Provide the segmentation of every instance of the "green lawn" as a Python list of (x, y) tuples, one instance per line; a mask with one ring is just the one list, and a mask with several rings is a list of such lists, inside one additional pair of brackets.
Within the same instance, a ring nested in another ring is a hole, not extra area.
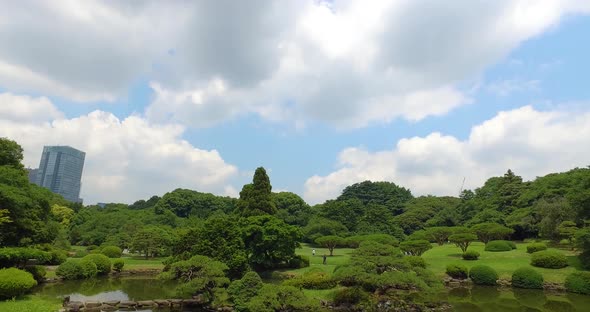
[(59, 310), (61, 306), (61, 302), (59, 300), (55, 299), (42, 298), (38, 296), (33, 295), (21, 299), (4, 301), (0, 301), (0, 311), (21, 312), (54, 312)]
[[(488, 252), (484, 251), (485, 244), (478, 242), (474, 242), (468, 249), (480, 252), (480, 256), (479, 260), (473, 261), (466, 261), (461, 258), (461, 250), (453, 244), (447, 244), (442, 246), (434, 245), (432, 249), (424, 253), (422, 256), (428, 264), (430, 269), (441, 277), (445, 275), (446, 266), (451, 263), (460, 263), (470, 268), (477, 264), (488, 265), (498, 271), (500, 278), (510, 280), (512, 274), (517, 268), (524, 267), (531, 267), (530, 262), (531, 255), (526, 252), (526, 243), (516, 243), (517, 249), (505, 252)], [(567, 255), (571, 265), (562, 269), (552, 269), (534, 268), (544, 275), (545, 281), (563, 283), (567, 275), (579, 269), (579, 261), (572, 252), (563, 250), (555, 249)]]
[[(316, 248), (312, 247), (308, 244), (303, 243), (300, 248), (296, 249), (296, 254), (306, 256), (310, 259), (310, 267), (299, 269), (285, 271), (292, 273), (303, 273), (312, 268), (319, 268), (328, 273), (332, 273), (337, 266), (348, 262), (350, 258), (351, 253), (353, 249), (347, 248), (338, 248), (334, 249), (333, 256), (329, 256), (329, 250), (326, 248)], [(323, 263), (323, 256), (325, 253), (327, 256), (327, 260), (325, 266)], [(314, 248), (316, 251), (316, 255), (312, 257), (312, 251)]]
[(132, 270), (155, 269), (161, 269), (165, 268), (162, 262), (165, 258), (150, 258), (146, 260), (145, 257), (138, 257), (134, 256), (132, 257), (122, 257), (125, 263), (123, 270)]

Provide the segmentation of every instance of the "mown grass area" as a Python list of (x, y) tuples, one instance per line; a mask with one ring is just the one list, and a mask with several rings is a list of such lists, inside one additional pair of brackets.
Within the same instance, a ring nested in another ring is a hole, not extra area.
[[(299, 274), (303, 273), (307, 271), (311, 268), (318, 268), (328, 273), (332, 273), (337, 266), (343, 264), (347, 263), (350, 259), (351, 254), (354, 249), (348, 248), (338, 248), (334, 249), (333, 256), (329, 256), (329, 250), (326, 248), (320, 248), (311, 246), (308, 244), (303, 243), (300, 248), (296, 249), (296, 254), (305, 256), (310, 259), (310, 266), (305, 268), (285, 271), (287, 272)], [(325, 253), (327, 257), (326, 260), (326, 264), (323, 264), (323, 256)], [(317, 250), (315, 256), (312, 256), (312, 251), (313, 249)]]
[(534, 267), (530, 265), (531, 255), (526, 252), (527, 243), (516, 243), (517, 249), (511, 251), (501, 252), (490, 252), (484, 251), (485, 245), (480, 242), (476, 242), (469, 246), (469, 250), (474, 250), (480, 253), (480, 260), (470, 261), (461, 259), (461, 250), (453, 244), (447, 244), (442, 246), (434, 245), (432, 249), (424, 253), (422, 256), (426, 261), (429, 269), (441, 277), (445, 275), (446, 266), (451, 263), (460, 263), (470, 268), (475, 265), (487, 265), (495, 269), (499, 273), (500, 278), (510, 280), (513, 272), (520, 267), (531, 267), (543, 274), (545, 281), (552, 282), (563, 283), (567, 275), (579, 269), (580, 265), (579, 261), (573, 252), (559, 249), (549, 248), (551, 250), (557, 250), (565, 254), (568, 258), (570, 266), (560, 269), (547, 269)]
[[(154, 269), (161, 269), (165, 268), (162, 262), (166, 258), (153, 258), (145, 259), (145, 257), (135, 256), (126, 256), (121, 258), (125, 263), (123, 270), (131, 270)], [(110, 259), (113, 260), (115, 259)]]
[(23, 298), (19, 299), (4, 301), (0, 301), (0, 311), (13, 312), (55, 312), (59, 310), (61, 306), (61, 302), (57, 299), (44, 298), (37, 296), (28, 296)]

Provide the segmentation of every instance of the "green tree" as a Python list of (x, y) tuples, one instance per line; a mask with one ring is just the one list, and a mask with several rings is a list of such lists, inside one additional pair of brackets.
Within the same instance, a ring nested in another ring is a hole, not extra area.
[(0, 226), (3, 223), (8, 223), (12, 222), (9, 216), (9, 211), (6, 209), (0, 209)]
[(218, 261), (216, 261), (205, 256), (196, 255), (188, 260), (179, 261), (171, 264), (169, 270), (162, 273), (161, 277), (165, 279), (177, 280), (183, 283), (177, 287), (176, 291), (178, 296), (184, 298), (189, 298), (195, 296), (203, 296), (204, 301), (208, 303), (214, 302), (221, 293), (225, 292), (224, 288), (228, 286), (230, 281), (225, 275), (225, 271), (228, 269), (226, 265)]
[(337, 200), (342, 201), (352, 199), (357, 199), (361, 201), (363, 205), (373, 204), (382, 205), (388, 208), (390, 214), (395, 215), (402, 213), (403, 211), (404, 204), (413, 198), (410, 190), (399, 186), (391, 182), (379, 182), (366, 181), (354, 184), (345, 188)]
[(425, 230), (430, 242), (435, 242), (440, 246), (444, 245), (448, 240), (448, 237), (454, 233), (454, 229), (450, 227), (432, 227)]
[(291, 259), (295, 257), (295, 250), (298, 246), (302, 236), (299, 228), (287, 224), (283, 221), (273, 216), (267, 215), (261, 216), (253, 216), (242, 220), (243, 235), (249, 261), (252, 267), (258, 270), (275, 268), (286, 263)]
[(68, 207), (59, 205), (55, 204), (51, 206), (51, 212), (57, 222), (59, 222), (62, 226), (67, 227), (69, 226), (72, 218), (74, 214), (74, 210)]
[(578, 229), (575, 222), (571, 221), (564, 221), (559, 224), (559, 225), (557, 229), (558, 232), (560, 237), (567, 240), (571, 243), (572, 243), (575, 237), (576, 233)]
[(564, 221), (573, 221), (576, 215), (574, 210), (564, 197), (549, 200), (541, 199), (534, 204), (533, 209), (537, 211), (541, 218), (538, 226), (539, 228), (539, 233), (541, 237), (553, 240), (557, 240), (559, 236), (558, 226)]
[(330, 255), (331, 256), (333, 256), (333, 251), (336, 247), (340, 247), (344, 245), (345, 244), (345, 240), (341, 237), (332, 235), (328, 236), (318, 237), (315, 241), (317, 244), (329, 249)]
[(227, 290), (230, 295), (235, 307), (237, 311), (254, 312), (249, 310), (247, 306), (250, 300), (256, 296), (264, 285), (259, 275), (255, 272), (247, 272), (241, 279), (233, 281)]
[(303, 228), (303, 232), (305, 236), (305, 240), (308, 242), (313, 243), (318, 237), (332, 235), (341, 236), (345, 236), (349, 232), (347, 228), (340, 222), (324, 218), (316, 217), (311, 219), (305, 228)]
[(487, 243), (492, 240), (498, 240), (506, 238), (514, 232), (514, 230), (499, 224), (495, 223), (483, 223), (475, 225), (470, 229), (477, 235), (478, 239), (484, 243)]
[(399, 239), (403, 238), (403, 229), (395, 222), (392, 214), (385, 206), (371, 203), (366, 206), (365, 214), (360, 218), (360, 222), (358, 223), (356, 233), (361, 234), (375, 234), (379, 233), (384, 234), (388, 234), (396, 237)]
[[(248, 261), (242, 234), (241, 229), (236, 219), (225, 215), (213, 216), (206, 221), (202, 228), (196, 230), (194, 244), (192, 247), (191, 254), (198, 254), (207, 256), (224, 263), (229, 267), (228, 275), (233, 278), (241, 277), (248, 268)], [(194, 234), (191, 232), (187, 232), (189, 236)]]
[(8, 166), (17, 169), (22, 169), (25, 167), (22, 165), (23, 155), (23, 149), (19, 144), (12, 140), (5, 138), (0, 138), (0, 166)]
[(477, 240), (478, 238), (475, 234), (467, 233), (458, 233), (450, 236), (449, 235), (449, 240), (462, 250), (463, 253), (465, 253), (472, 242)]
[(169, 233), (161, 227), (155, 226), (148, 226), (138, 231), (134, 236), (131, 242), (131, 250), (138, 252), (144, 255), (147, 260), (150, 256), (155, 257), (155, 256), (165, 254), (165, 249), (169, 247), (172, 240)]
[(576, 247), (582, 251), (579, 256), (580, 262), (585, 269), (590, 269), (590, 228), (586, 227), (577, 231), (575, 239)]
[(276, 214), (277, 209), (272, 197), (272, 187), (268, 176), (265, 169), (262, 166), (256, 169), (252, 184), (246, 184), (240, 193), (240, 197), (237, 204), (242, 216), (246, 217), (271, 214), (270, 215)]
[(288, 224), (292, 225), (305, 226), (308, 222), (312, 214), (311, 207), (300, 197), (296, 194), (289, 192), (281, 192), (277, 193), (273, 193), (273, 200), (277, 208), (277, 212), (276, 216), (284, 221)]
[(431, 243), (426, 240), (407, 240), (409, 241), (404, 241), (400, 243), (400, 249), (410, 255), (417, 256), (421, 256), (423, 253), (432, 248), (432, 247)]

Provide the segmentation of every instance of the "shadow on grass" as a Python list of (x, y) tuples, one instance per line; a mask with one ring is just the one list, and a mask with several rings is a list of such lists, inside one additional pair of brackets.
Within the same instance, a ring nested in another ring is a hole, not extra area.
[(460, 253), (453, 253), (451, 254), (446, 255), (449, 257), (459, 258), (462, 258), (462, 254)]

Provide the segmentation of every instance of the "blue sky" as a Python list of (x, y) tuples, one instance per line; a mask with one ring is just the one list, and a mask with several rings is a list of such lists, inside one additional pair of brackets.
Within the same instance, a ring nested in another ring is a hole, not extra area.
[[(435, 1), (400, 2), (379, 0), (369, 5), (360, 1), (259, 3), (246, 8), (239, 4), (197, 4), (148, 2), (126, 6), (97, 1), (71, 7), (66, 4), (44, 5), (24, 2), (7, 9), (11, 22), (0, 26), (0, 41), (21, 40), (13, 46), (0, 44), (0, 125), (5, 135), (24, 145), (26, 165), (36, 167), (43, 144), (69, 144), (87, 152), (82, 194), (87, 203), (116, 201), (129, 202), (183, 187), (235, 197), (258, 165), (268, 169), (274, 189), (293, 191), (313, 204), (337, 196), (344, 186), (365, 180), (387, 180), (411, 188), (414, 194), (455, 195), (464, 177), (468, 187), (478, 187), (488, 176), (499, 175), (510, 168), (527, 179), (555, 171), (590, 165), (590, 39), (590, 7), (583, 1), (499, 1), (495, 4), (460, 1), (443, 8)], [(25, 26), (30, 15), (39, 16), (40, 27)], [(257, 13), (244, 17), (241, 11), (250, 9)], [(155, 30), (146, 20), (160, 26)]]

